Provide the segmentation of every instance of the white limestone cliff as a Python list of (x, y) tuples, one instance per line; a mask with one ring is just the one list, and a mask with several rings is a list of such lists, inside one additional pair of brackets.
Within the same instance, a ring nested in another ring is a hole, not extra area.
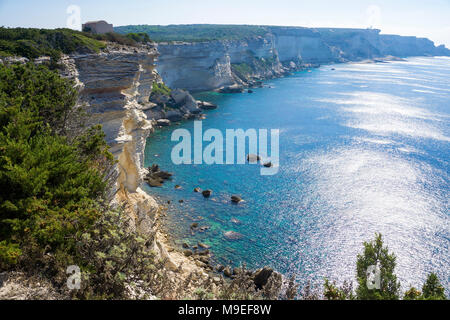
[[(116, 195), (114, 201), (118, 204), (124, 206), (126, 212), (130, 218), (132, 228), (139, 233), (155, 234), (154, 247), (155, 251), (164, 259), (169, 270), (185, 275), (194, 272), (201, 276), (205, 276), (203, 270), (197, 267), (193, 261), (170, 249), (166, 235), (160, 230), (159, 221), (163, 209), (154, 198), (149, 195), (140, 188), (143, 178), (147, 171), (144, 167), (144, 153), (147, 139), (153, 128), (154, 121), (146, 115), (145, 111), (151, 107), (149, 100), (153, 84), (162, 80), (155, 69), (155, 61), (158, 55), (157, 49), (152, 45), (147, 45), (139, 47), (130, 47), (109, 43), (107, 49), (99, 53), (85, 54), (75, 54), (63, 57), (62, 62), (65, 67), (62, 75), (75, 81), (80, 93), (79, 105), (85, 108), (89, 116), (89, 124), (101, 124), (105, 133), (107, 142), (113, 155), (117, 162), (115, 169), (117, 173)], [(173, 279), (183, 280), (183, 276)]]
[(159, 43), (158, 48), (161, 54), (157, 62), (157, 68), (165, 83), (173, 88), (179, 88), (195, 91), (212, 90), (227, 86), (238, 85), (250, 86), (254, 85), (255, 81), (280, 76), (288, 72), (327, 63), (336, 63), (376, 59), (391, 56), (399, 57), (418, 56), (450, 55), (450, 50), (442, 46), (436, 47), (432, 41), (421, 38), (379, 34), (381, 30), (371, 29), (345, 29), (286, 27), (267, 27), (267, 35), (238, 40), (229, 40), (187, 43)]

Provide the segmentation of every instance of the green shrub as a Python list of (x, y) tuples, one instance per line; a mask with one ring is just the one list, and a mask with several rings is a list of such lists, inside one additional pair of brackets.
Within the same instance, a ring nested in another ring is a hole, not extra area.
[(168, 96), (171, 94), (172, 90), (163, 83), (154, 82), (152, 88), (152, 95), (163, 95)]
[(82, 289), (75, 293), (77, 298), (88, 299), (129, 299), (127, 286), (136, 286), (140, 283), (144, 292), (140, 298), (149, 298), (149, 294), (162, 296), (170, 290), (167, 286), (170, 282), (163, 266), (163, 261), (158, 260), (151, 248), (153, 241), (153, 235), (143, 238), (129, 231), (128, 219), (119, 211), (110, 210), (105, 212), (99, 220), (86, 232), (77, 236), (76, 255), (76, 263), (82, 266)]
[(5, 55), (12, 55), (21, 56), (32, 59), (42, 56), (59, 57), (62, 53), (69, 54), (77, 51), (96, 52), (106, 47), (104, 43), (95, 39), (89, 34), (67, 29), (57, 29), (53, 30), (25, 28), (8, 28), (0, 27), (0, 51)]
[(96, 221), (103, 212), (99, 203), (106, 191), (107, 185), (104, 172), (110, 162), (111, 157), (108, 153), (106, 144), (96, 127), (88, 131), (90, 139), (85, 134), (75, 138), (68, 130), (69, 115), (76, 101), (76, 93), (71, 82), (60, 78), (57, 74), (45, 68), (29, 65), (0, 66), (0, 187), (1, 191), (0, 198), (0, 240), (7, 253), (0, 256), (2, 268), (12, 266), (20, 260), (18, 255), (26, 247), (42, 254), (61, 250), (69, 254), (74, 252), (75, 246), (73, 235), (82, 232)]
[(249, 75), (253, 72), (253, 70), (250, 65), (249, 65), (245, 63), (240, 63), (242, 64), (234, 64), (232, 65), (233, 71), (237, 72), (239, 75), (245, 77)]
[(431, 273), (428, 277), (422, 289), (422, 294), (424, 299), (429, 300), (446, 300), (445, 290), (441, 284), (436, 274), (435, 273)]
[(133, 40), (138, 43), (144, 43), (151, 42), (151, 40), (148, 34), (146, 33), (141, 32), (139, 33), (130, 33), (124, 36), (126, 37)]

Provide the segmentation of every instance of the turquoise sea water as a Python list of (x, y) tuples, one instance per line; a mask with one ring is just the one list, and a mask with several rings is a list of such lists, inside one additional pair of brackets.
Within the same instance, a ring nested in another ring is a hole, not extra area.
[[(324, 277), (339, 281), (355, 279), (356, 256), (362, 249), (362, 242), (373, 239), (376, 232), (382, 233), (388, 246), (397, 256), (397, 273), (405, 290), (411, 285), (420, 286), (429, 272), (437, 272), (448, 291), (450, 287), (449, 171), (450, 147), (450, 58), (412, 58), (405, 62), (325, 66), (267, 82), (270, 87), (255, 89), (255, 94), (233, 94), (201, 93), (197, 98), (217, 103), (221, 108), (208, 112), (203, 124), (204, 129), (217, 128), (225, 134), (225, 129), (280, 129), (280, 170), (276, 176), (261, 176), (259, 165), (173, 165), (170, 155), (175, 142), (171, 142), (172, 130), (182, 127), (193, 132), (193, 122), (186, 122), (179, 126), (159, 130), (149, 138), (146, 153), (146, 165), (157, 163), (164, 169), (175, 173), (174, 179), (162, 188), (143, 188), (163, 201), (172, 200), (165, 225), (179, 247), (185, 241), (195, 245), (199, 240), (212, 246), (213, 258), (216, 263), (239, 265), (242, 261), (252, 268), (269, 265), (287, 275), (295, 274), (301, 285), (308, 280), (321, 284)], [(192, 191), (196, 187), (214, 190), (213, 196), (207, 200)], [(194, 222), (211, 228), (205, 232), (192, 234), (189, 227)], [(229, 241), (223, 237), (228, 230), (243, 234), (242, 240)], [(232, 194), (241, 195), (245, 202), (237, 206), (229, 203)], [(174, 185), (181, 185), (183, 189), (175, 190)]]

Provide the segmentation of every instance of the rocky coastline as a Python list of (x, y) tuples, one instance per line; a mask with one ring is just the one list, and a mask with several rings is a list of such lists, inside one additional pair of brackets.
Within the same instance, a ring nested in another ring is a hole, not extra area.
[[(161, 186), (164, 181), (171, 178), (171, 174), (156, 168), (144, 168), (144, 154), (147, 138), (156, 128), (169, 126), (184, 120), (204, 119), (207, 111), (219, 107), (211, 103), (196, 100), (189, 92), (212, 90), (227, 94), (253, 92), (252, 88), (264, 87), (263, 81), (270, 78), (281, 77), (295, 71), (314, 68), (326, 63), (359, 62), (380, 62), (399, 59), (395, 57), (414, 55), (450, 55), (449, 49), (434, 46), (429, 40), (410, 37), (386, 36), (381, 37), (377, 31), (363, 30), (347, 32), (336, 37), (347, 37), (346, 47), (339, 47), (328, 31), (313, 31), (302, 28), (272, 28), (271, 33), (265, 36), (241, 41), (220, 41), (197, 43), (146, 44), (134, 47), (111, 43), (99, 53), (79, 53), (63, 55), (60, 62), (62, 66), (61, 75), (74, 81), (80, 95), (78, 106), (88, 111), (90, 124), (102, 124), (106, 140), (117, 163), (115, 167), (116, 182), (112, 196), (114, 204), (124, 207), (133, 232), (154, 235), (153, 247), (172, 275), (174, 286), (182, 286), (183, 282), (194, 275), (200, 281), (205, 281), (213, 276), (213, 282), (224, 281), (217, 275), (221, 274), (230, 278), (238, 276), (240, 271), (227, 266), (213, 266), (210, 261), (211, 248), (201, 243), (193, 246), (187, 244), (176, 249), (161, 223), (168, 209), (140, 187), (145, 181), (155, 188)], [(247, 271), (258, 288), (263, 287), (271, 276), (278, 278), (282, 276), (268, 267), (255, 271)], [(0, 59), (0, 63), (26, 63), (26, 58), (14, 57)], [(223, 236), (231, 240), (239, 238), (239, 234), (229, 232)], [(208, 198), (212, 190), (193, 190)], [(230, 199), (233, 204), (243, 201), (240, 196), (234, 195)], [(41, 57), (33, 62), (38, 64), (48, 62), (48, 57)], [(371, 54), (358, 54), (362, 48), (371, 48)], [(184, 290), (188, 293), (196, 289), (193, 284)], [(202, 226), (192, 225), (193, 233)], [(268, 162), (263, 166), (272, 166)]]
[[(107, 49), (98, 54), (82, 54), (63, 57), (64, 76), (72, 79), (76, 82), (80, 92), (80, 105), (87, 107), (92, 123), (103, 125), (107, 140), (118, 163), (116, 170), (118, 179), (115, 200), (119, 206), (124, 204), (135, 231), (155, 234), (154, 248), (158, 255), (166, 261), (166, 265), (171, 272), (179, 274), (173, 278), (181, 281), (194, 272), (198, 277), (206, 279), (209, 273), (217, 274), (221, 273), (227, 277), (237, 276), (229, 266), (211, 266), (210, 261), (210, 248), (206, 248), (200, 244), (191, 247), (175, 248), (171, 245), (170, 235), (166, 234), (160, 223), (165, 214), (166, 208), (153, 197), (142, 190), (141, 185), (145, 182), (154, 187), (160, 187), (164, 181), (171, 178), (172, 174), (162, 171), (158, 168), (143, 168), (146, 139), (155, 128), (166, 127), (184, 120), (204, 119), (206, 111), (219, 107), (209, 102), (195, 100), (185, 88), (195, 91), (208, 89), (227, 94), (253, 92), (252, 88), (264, 87), (263, 80), (284, 76), (295, 71), (318, 67), (323, 63), (335, 63), (353, 61), (360, 63), (369, 62), (380, 62), (401, 59), (379, 54), (367, 57), (353, 56), (347, 53), (346, 59), (337, 57), (327, 48), (328, 56), (319, 55), (315, 58), (308, 58), (303, 46), (294, 53), (295, 59), (289, 60), (281, 48), (287, 44), (281, 40), (285, 31), (279, 31), (276, 39), (254, 39), (249, 42), (230, 43), (174, 44), (163, 45), (149, 44), (134, 48), (110, 43)], [(244, 60), (237, 60), (228, 54), (225, 60), (215, 58), (215, 67), (205, 64), (196, 71), (204, 69), (215, 71), (205, 78), (190, 69), (190, 64), (184, 59), (195, 59), (197, 63), (204, 63), (203, 59), (184, 51), (199, 48), (207, 50), (218, 45), (223, 50), (234, 50), (235, 54), (245, 48), (252, 48), (262, 56), (246, 55)], [(186, 57), (177, 56), (177, 60), (184, 63), (183, 67), (166, 63), (172, 57), (167, 51), (180, 46), (185, 48), (177, 51), (178, 56), (186, 53)], [(296, 41), (305, 41), (311, 34), (304, 34), (304, 30), (286, 37), (294, 37)], [(237, 203), (243, 201), (240, 196), (233, 195), (230, 202)], [(223, 236), (233, 240), (240, 236), (231, 232)], [(208, 198), (212, 190), (196, 190)], [(173, 80), (185, 73), (187, 74), (185, 81)], [(239, 63), (250, 64), (250, 69), (239, 68)], [(199, 78), (209, 82), (209, 87), (201, 83), (196, 84)], [(314, 50), (322, 50), (323, 43), (319, 43)], [(187, 82), (195, 84), (191, 87), (185, 86)], [(200, 226), (192, 226), (193, 233)], [(278, 48), (273, 45), (273, 41), (277, 42)], [(313, 38), (317, 40), (317, 34), (313, 34)], [(220, 65), (220, 61), (225, 61), (225, 65)], [(363, 35), (372, 34), (364, 31)]]
[[(196, 42), (161, 42), (157, 44), (160, 55), (156, 63), (158, 71), (165, 83), (172, 88), (182, 88), (192, 92), (217, 90), (228, 93), (237, 92), (246, 88), (259, 87), (263, 80), (279, 77), (297, 71), (313, 68), (325, 64), (353, 62), (375, 61), (412, 56), (450, 56), (450, 50), (443, 46), (435, 46), (433, 42), (424, 38), (411, 37), (381, 34), (380, 30), (372, 29), (307, 28), (297, 27), (265, 27), (266, 34), (238, 40), (216, 40)], [(120, 27), (116, 29), (120, 32)]]

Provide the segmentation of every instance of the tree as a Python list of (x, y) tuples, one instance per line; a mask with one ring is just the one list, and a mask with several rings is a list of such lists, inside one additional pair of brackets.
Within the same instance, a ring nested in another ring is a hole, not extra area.
[(445, 293), (444, 287), (441, 284), (436, 274), (435, 273), (431, 273), (428, 277), (422, 289), (422, 295), (424, 299), (429, 300), (445, 300), (447, 299)]
[(55, 73), (42, 66), (37, 67), (32, 64), (26, 65), (0, 66), (0, 248), (0, 268), (7, 268), (19, 262), (21, 258), (27, 259), (33, 256), (43, 256), (48, 253), (63, 252), (70, 256), (75, 250), (74, 236), (94, 224), (104, 211), (100, 200), (105, 196), (107, 186), (104, 170), (112, 158), (109, 153), (100, 128), (95, 127), (78, 136), (67, 138), (68, 121), (78, 98), (71, 82), (61, 78)]
[[(373, 242), (364, 242), (364, 254), (358, 254), (357, 261), (357, 282), (358, 280), (357, 297), (360, 300), (397, 300), (399, 297), (400, 284), (397, 280), (397, 276), (393, 273), (396, 265), (396, 258), (394, 254), (388, 252), (388, 248), (383, 246), (382, 234), (376, 234), (376, 238)], [(380, 288), (370, 289), (367, 284), (368, 282), (368, 270), (374, 266), (379, 270), (380, 282)]]
[(325, 279), (324, 288), (324, 297), (328, 300), (352, 300), (356, 299), (353, 293), (353, 286), (351, 282), (349, 282), (345, 281), (343, 285), (341, 287), (337, 287), (336, 283), (335, 282), (331, 283), (328, 279)]

